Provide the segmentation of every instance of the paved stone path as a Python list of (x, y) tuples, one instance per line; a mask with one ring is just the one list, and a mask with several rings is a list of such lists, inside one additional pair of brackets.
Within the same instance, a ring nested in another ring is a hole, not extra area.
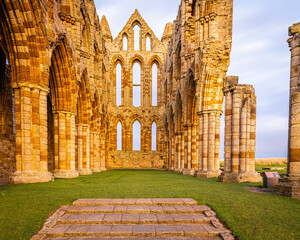
[(218, 240), (216, 239), (230, 240), (234, 239), (230, 231), (224, 227), (216, 217), (215, 212), (210, 208), (204, 205), (197, 205), (197, 202), (192, 199), (186, 198), (158, 199), (82, 199), (76, 200), (71, 206), (63, 206), (55, 212), (52, 216), (48, 218), (41, 231), (30, 240), (87, 240), (110, 239), (158, 239), (162, 240), (171, 239), (185, 239)]

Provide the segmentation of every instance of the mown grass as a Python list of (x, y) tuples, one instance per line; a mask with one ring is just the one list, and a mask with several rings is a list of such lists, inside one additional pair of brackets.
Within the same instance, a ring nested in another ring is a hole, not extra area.
[(88, 176), (81, 176), (75, 179), (57, 179), (53, 182), (21, 185), (9, 185), (0, 187), (0, 239), (6, 240), (29, 239), (41, 227), (48, 215), (61, 205), (71, 204), (75, 200), (80, 198), (165, 198), (189, 197), (194, 199), (200, 204), (205, 204), (213, 208), (217, 213), (220, 220), (226, 223), (238, 239), (262, 239), (266, 240), (277, 239), (300, 239), (300, 201), (271, 194), (262, 194), (250, 192), (242, 187), (247, 186), (257, 186), (262, 185), (249, 183), (237, 184), (219, 183), (214, 179), (198, 179), (191, 176), (185, 176), (172, 172), (153, 170), (113, 170), (99, 173)]
[(255, 167), (256, 171), (263, 172), (271, 172), (269, 171), (276, 172), (285, 174), (287, 173), (287, 169), (277, 170), (266, 170), (261, 168), (287, 168), (287, 164), (284, 165), (256, 165)]

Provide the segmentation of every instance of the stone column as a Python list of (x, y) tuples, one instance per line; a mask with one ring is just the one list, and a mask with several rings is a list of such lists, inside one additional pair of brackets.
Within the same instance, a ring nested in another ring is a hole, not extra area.
[(198, 113), (199, 117), (199, 141), (198, 148), (199, 146), (198, 168), (195, 173), (195, 177), (204, 178), (209, 178), (216, 177), (220, 174), (219, 165), (219, 146), (220, 120), (220, 116), (222, 112), (221, 110), (210, 110), (202, 111)]
[(182, 174), (185, 175), (194, 175), (194, 171), (195, 171), (192, 167), (192, 125), (194, 124), (190, 123), (184, 125), (185, 133), (185, 160), (184, 169), (182, 170)]
[(46, 182), (53, 180), (52, 174), (48, 172), (48, 147), (47, 110), (47, 99), (48, 89), (34, 84), (21, 84), (13, 83), (12, 86), (14, 90), (15, 102), (15, 116), (16, 138), (16, 170), (10, 177), (10, 182), (14, 184), (23, 183)]
[(91, 153), (90, 157), (91, 159), (91, 170), (94, 172), (101, 172), (100, 152), (100, 134), (96, 132), (92, 132), (91, 135), (90, 153)]
[(289, 45), (291, 49), (291, 68), (290, 91), (290, 101), (289, 105), (290, 110), (289, 117), (289, 127), (288, 150), (288, 170), (287, 175), (284, 179), (280, 180), (276, 188), (276, 193), (280, 195), (286, 196), (298, 199), (300, 199), (300, 22), (295, 24), (289, 28), (289, 34), (291, 37), (288, 41)]
[(218, 179), (218, 181), (225, 182), (260, 182), (262, 179), (259, 173), (255, 172), (255, 137), (256, 115), (256, 99), (254, 87), (250, 85), (238, 85), (238, 77), (227, 77), (224, 88), (225, 100), (225, 135), (224, 158), (224, 170)]
[(77, 124), (78, 134), (78, 170), (80, 175), (88, 175), (92, 174), (90, 158), (90, 125), (86, 124)]
[(101, 130), (100, 137), (100, 166), (101, 171), (106, 171), (106, 167), (105, 163), (106, 161), (106, 144), (105, 131), (103, 130)]
[(78, 177), (78, 173), (76, 169), (75, 162), (75, 136), (76, 132), (75, 125), (75, 118), (76, 114), (70, 112), (62, 111), (55, 111), (54, 114), (54, 132), (55, 154), (55, 166), (54, 177), (59, 178), (71, 178)]
[(197, 169), (198, 163), (198, 155), (197, 142), (197, 138), (198, 140), (197, 134), (199, 134), (198, 130), (198, 124), (194, 123), (193, 123), (191, 127), (191, 142), (191, 168), (195, 171)]

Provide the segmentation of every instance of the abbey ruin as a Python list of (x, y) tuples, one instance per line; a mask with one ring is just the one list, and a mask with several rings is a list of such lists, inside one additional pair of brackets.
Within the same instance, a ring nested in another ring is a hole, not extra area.
[[(256, 102), (254, 86), (238, 84), (238, 77), (225, 75), (229, 67), (232, 40), (233, 0), (181, 0), (176, 21), (167, 24), (162, 39), (158, 39), (137, 10), (132, 15), (118, 36), (113, 39), (108, 22), (104, 15), (100, 21), (93, 0), (62, 1), (50, 0), (18, 1), (2, 0), (0, 7), (0, 177), (9, 177), (12, 184), (50, 181), (54, 178), (72, 178), (116, 168), (145, 168), (166, 169), (203, 178), (218, 177), (218, 181), (229, 182), (261, 181), (261, 177), (255, 170)], [(292, 38), (290, 42), (292, 50), (291, 111), (288, 178), (278, 188), (278, 194), (300, 198), (300, 169), (298, 125), (299, 63), (299, 24), (290, 29)], [(224, 171), (220, 172), (220, 118), (225, 113), (225, 142)]]

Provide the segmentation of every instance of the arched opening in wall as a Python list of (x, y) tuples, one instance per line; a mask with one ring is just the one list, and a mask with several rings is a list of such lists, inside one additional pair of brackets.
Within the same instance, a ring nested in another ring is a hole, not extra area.
[(126, 35), (124, 35), (122, 41), (123, 45), (122, 43), (123, 47), (123, 51), (127, 51), (128, 49), (128, 39)]
[(121, 106), (122, 104), (122, 67), (120, 63), (118, 63), (116, 67), (116, 104), (117, 106)]
[(118, 151), (122, 151), (123, 150), (122, 141), (122, 123), (119, 121), (117, 124), (117, 149)]
[(11, 84), (11, 71), (5, 54), (3, 50), (0, 45), (0, 146), (6, 146), (4, 147), (0, 147), (0, 178), (7, 177), (12, 173), (15, 168), (16, 148), (15, 123), (15, 113), (14, 96)]
[(194, 0), (192, 4), (192, 14), (190, 15), (195, 16), (196, 16), (196, 4), (197, 0)]
[(140, 37), (140, 31), (141, 29), (139, 25), (137, 24), (133, 27), (134, 37), (134, 50), (136, 51), (140, 51), (140, 44), (141, 46)]
[(135, 61), (132, 68), (132, 78), (133, 76), (132, 92), (133, 100), (132, 98), (133, 106), (135, 107), (139, 107), (141, 104), (141, 66), (139, 62), (137, 61)]
[(152, 151), (156, 151), (157, 149), (157, 126), (155, 120), (152, 124), (151, 135), (151, 149)]
[[(74, 150), (75, 142), (75, 125), (76, 103), (75, 105), (76, 97), (76, 90), (75, 71), (72, 52), (67, 40), (64, 36), (60, 36), (59, 40), (56, 44), (56, 48), (53, 50), (51, 60), (51, 65), (49, 69), (49, 87), (47, 116), (48, 122), (48, 141), (54, 141), (54, 144), (48, 144), (48, 166), (50, 171), (55, 168), (55, 171), (60, 171), (70, 170), (71, 164), (70, 165), (71, 158), (74, 162), (75, 148)], [(51, 124), (52, 120), (54, 123), (54, 128)]]
[(194, 80), (193, 81), (194, 77), (191, 77), (189, 81), (188, 92), (188, 97), (187, 116), (187, 122), (190, 123), (196, 123), (198, 122), (197, 109), (196, 92), (196, 84)]
[(181, 46), (177, 48), (176, 53), (175, 62), (177, 71), (176, 74), (179, 81), (181, 78)]
[(158, 88), (157, 90), (158, 76), (158, 66), (156, 62), (154, 64), (153, 62), (152, 69), (152, 89), (151, 87), (152, 91), (152, 106), (157, 106), (157, 92)]
[(146, 51), (151, 51), (151, 40), (150, 36), (147, 36), (146, 41)]
[(139, 121), (137, 119), (133, 124), (132, 138), (133, 140), (133, 151), (140, 151), (141, 149), (141, 125)]

